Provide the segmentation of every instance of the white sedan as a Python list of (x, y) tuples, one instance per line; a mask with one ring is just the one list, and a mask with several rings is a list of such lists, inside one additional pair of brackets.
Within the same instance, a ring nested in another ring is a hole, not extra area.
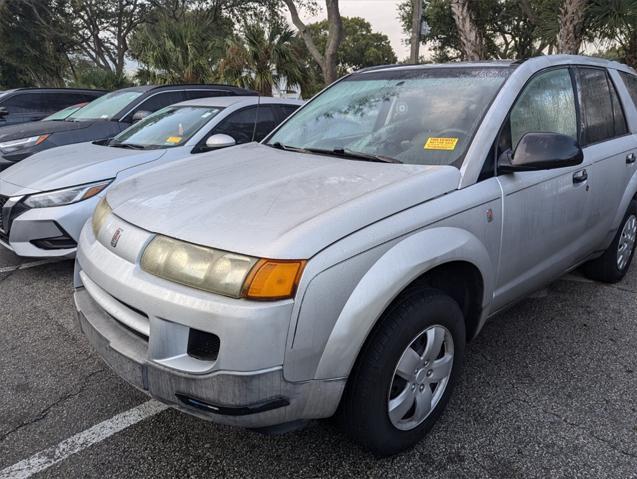
[(30, 157), (0, 173), (0, 243), (20, 256), (37, 257), (73, 257), (81, 229), (106, 189), (123, 179), (153, 167), (200, 153), (238, 144), (261, 140), (303, 103), (303, 101), (263, 97), (242, 97), (235, 96), (197, 99), (169, 106), (149, 116), (121, 133), (113, 139), (65, 146), (41, 152)]

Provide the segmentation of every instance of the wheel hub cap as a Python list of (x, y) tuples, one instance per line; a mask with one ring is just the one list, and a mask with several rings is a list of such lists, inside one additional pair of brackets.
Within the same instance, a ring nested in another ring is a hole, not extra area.
[(388, 413), (390, 420), (395, 427), (401, 430), (409, 430), (413, 429), (422, 423), (436, 406), (442, 396), (451, 376), (454, 353), (453, 339), (449, 331), (441, 325), (434, 325), (419, 333), (404, 351), (396, 366), (390, 387), (388, 402)]
[(617, 267), (620, 271), (624, 270), (627, 266), (634, 248), (637, 234), (637, 217), (631, 215), (625, 223), (618, 243), (617, 258)]

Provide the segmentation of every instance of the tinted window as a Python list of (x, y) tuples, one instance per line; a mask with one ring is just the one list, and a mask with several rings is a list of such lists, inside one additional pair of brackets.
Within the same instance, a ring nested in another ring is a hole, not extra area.
[[(225, 119), (213, 130), (212, 134), (216, 134), (221, 133), (226, 134), (234, 138), (237, 144), (247, 143), (252, 141), (252, 137), (255, 129), (255, 122), (257, 118), (257, 107), (249, 107), (231, 114), (229, 117)], [(267, 114), (260, 112), (259, 117), (262, 118), (267, 118)]]
[(623, 110), (618, 94), (614, 85), (609, 76), (608, 81), (610, 87), (611, 97), (614, 119), (614, 130), (615, 136), (621, 136), (627, 134), (628, 132), (627, 124)]
[(632, 99), (637, 107), (637, 76), (624, 72), (620, 72), (620, 75)]
[(605, 140), (613, 137), (615, 128), (612, 103), (611, 99), (608, 79), (605, 71), (600, 69), (586, 68), (577, 68), (577, 75), (578, 83), (580, 90), (580, 95), (581, 111), (583, 118), (583, 129), (581, 143), (585, 145)]
[(42, 103), (43, 99), (41, 95), (34, 93), (25, 93), (23, 94), (17, 94), (9, 98), (3, 102), (2, 106), (6, 107), (10, 113), (39, 113), (44, 111)]
[(152, 113), (166, 107), (185, 100), (185, 96), (183, 91), (171, 91), (162, 93), (155, 94), (144, 101), (143, 101), (141, 105), (135, 108), (135, 111), (147, 111)]
[(558, 69), (543, 73), (533, 78), (525, 88), (513, 108), (510, 115), (510, 137), (505, 140), (507, 144), (500, 147), (514, 148), (523, 135), (530, 132), (540, 132), (561, 133), (577, 139), (577, 125), (575, 101), (571, 78), (568, 69)]

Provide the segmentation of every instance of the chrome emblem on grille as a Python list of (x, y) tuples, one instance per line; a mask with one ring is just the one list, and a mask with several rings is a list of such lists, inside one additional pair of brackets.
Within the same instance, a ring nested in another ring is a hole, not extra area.
[(122, 228), (117, 228), (113, 235), (110, 243), (113, 248), (115, 248), (117, 245), (123, 231)]

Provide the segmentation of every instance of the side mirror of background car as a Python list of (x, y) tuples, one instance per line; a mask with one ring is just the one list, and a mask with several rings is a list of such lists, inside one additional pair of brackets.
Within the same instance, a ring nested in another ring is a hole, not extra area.
[(206, 149), (210, 150), (223, 148), (233, 146), (236, 144), (236, 140), (232, 137), (228, 135), (224, 134), (215, 134), (211, 136), (206, 140)]
[(503, 153), (498, 160), (498, 172), (507, 173), (521, 171), (532, 171), (553, 169), (577, 165), (583, 162), (583, 153), (576, 140), (569, 136), (556, 133), (527, 133), (520, 140), (513, 153), (509, 150)]
[(3, 118), (9, 115), (9, 111), (5, 108), (7, 107), (0, 107), (0, 118)]
[(135, 123), (145, 118), (151, 114), (151, 112), (143, 110), (138, 110), (138, 111), (134, 113), (132, 119), (133, 123)]

